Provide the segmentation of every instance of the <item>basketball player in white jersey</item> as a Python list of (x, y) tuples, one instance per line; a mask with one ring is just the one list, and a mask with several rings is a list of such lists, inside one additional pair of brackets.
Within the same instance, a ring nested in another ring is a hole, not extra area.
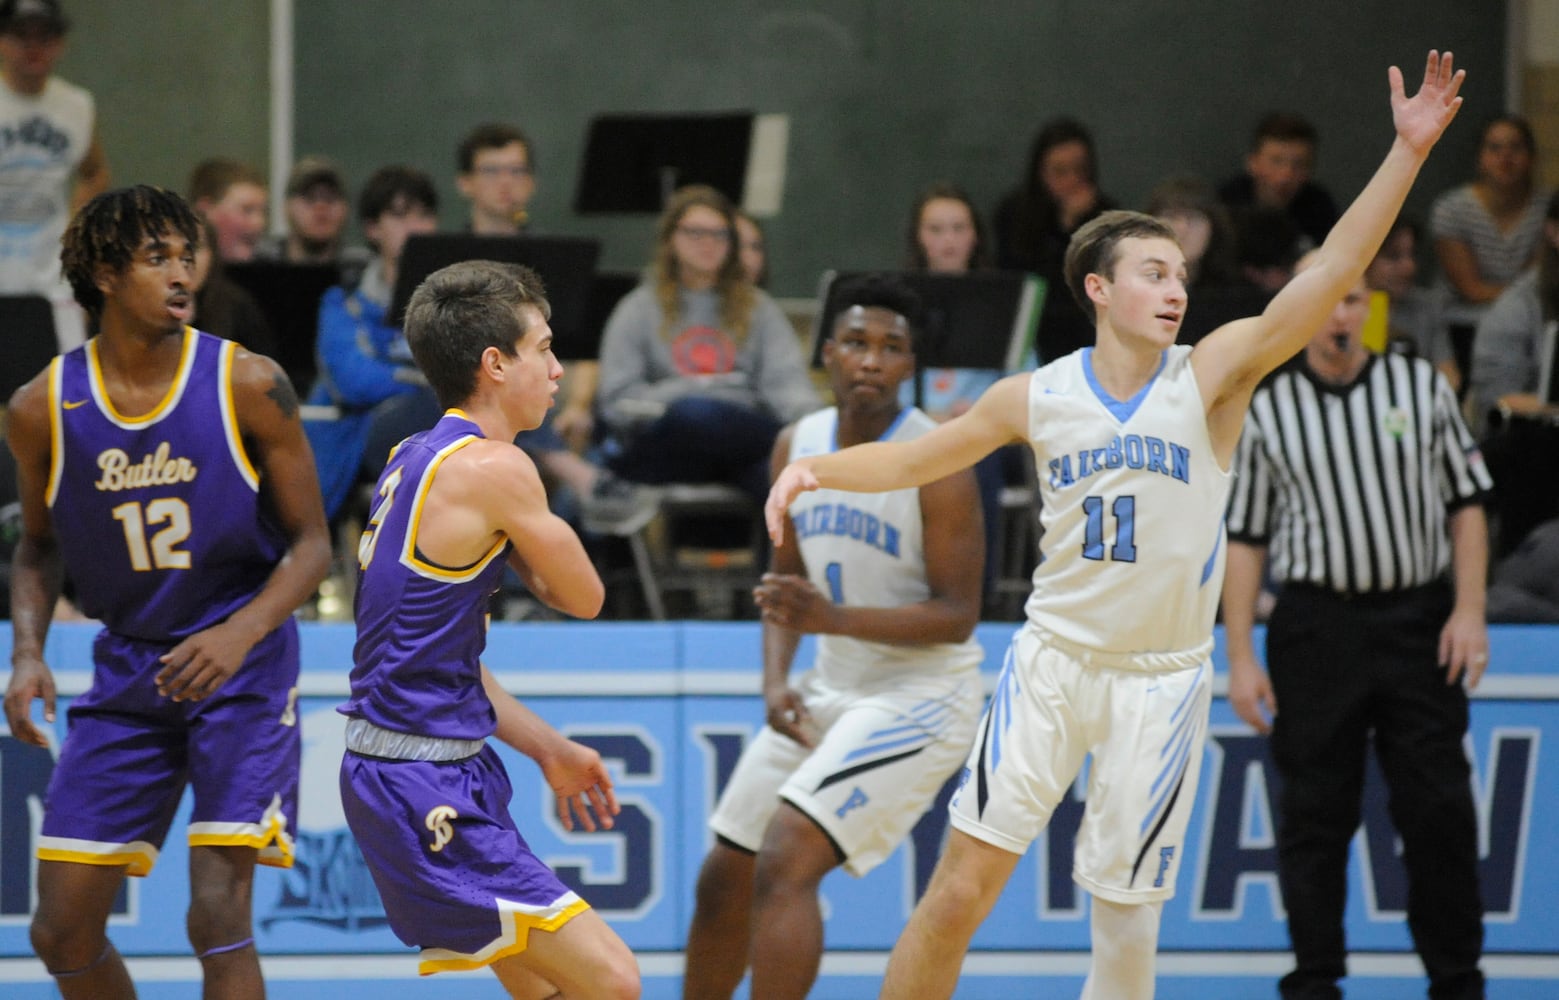
[[(716, 840), (702, 868), (686, 953), (684, 998), (730, 998), (751, 959), (753, 1000), (805, 997), (816, 978), (824, 946), (818, 883), (840, 864), (859, 877), (883, 861), (909, 833), (967, 754), (983, 700), (978, 670), (984, 651), (970, 636), (979, 616), (984, 539), (976, 481), (970, 470), (957, 470), (917, 488), (870, 494), (817, 490), (793, 505), (769, 571), (754, 592), (763, 618), (763, 687), (768, 724), (746, 748), (710, 821)], [(867, 441), (908, 441), (937, 426), (923, 411), (899, 405), (899, 388), (915, 371), (911, 328), (918, 324), (919, 298), (896, 277), (866, 276), (840, 282), (831, 298), (843, 306), (823, 351), (837, 406), (808, 415), (780, 433), (772, 455), (776, 475), (790, 461)], [(788, 674), (803, 633), (819, 635), (816, 664), (793, 681)]]
[(1461, 104), (1451, 57), (1431, 50), (1418, 94), (1407, 98), (1399, 69), (1389, 71), (1396, 139), (1377, 172), (1319, 249), (1315, 263), (1278, 293), (1262, 315), (1226, 324), (1192, 348), (1173, 344), (1187, 307), (1185, 258), (1167, 227), (1137, 213), (1107, 212), (1074, 234), (1064, 266), (1073, 296), (1096, 316), (1096, 345), (995, 384), (968, 412), (911, 441), (872, 444), (794, 462), (776, 479), (765, 512), (777, 546), (792, 501), (810, 489), (886, 491), (937, 480), (1010, 442), (1026, 441), (1034, 451), (1043, 506), (1043, 551), (1026, 613), (950, 808), (952, 830), (946, 851), (890, 958), (882, 997), (950, 997), (971, 938), (1090, 753), (1089, 790), (1074, 860), (1074, 880), (1092, 894), (1093, 961), (1082, 995), (1087, 1000), (1150, 998), (1161, 906), (1172, 895), (1200, 767), (1211, 676), (1211, 636), (1223, 568), (1223, 520), (1229, 468), (1252, 393), (1260, 379), (1302, 348), (1371, 261), (1429, 152)]

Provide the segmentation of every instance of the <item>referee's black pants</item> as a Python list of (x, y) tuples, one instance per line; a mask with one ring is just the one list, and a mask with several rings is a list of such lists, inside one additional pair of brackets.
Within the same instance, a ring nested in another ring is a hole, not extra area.
[(1390, 794), (1389, 811), (1402, 842), (1408, 881), (1408, 926), (1430, 981), (1429, 997), (1440, 1000), (1484, 997), (1480, 964), (1483, 939), (1475, 810), (1463, 741), (1468, 725), (1468, 700), (1462, 684), (1446, 685), (1446, 672), (1437, 665), (1439, 635), (1453, 604), (1450, 588), (1444, 583), (1395, 593), (1349, 597), (1303, 585), (1286, 586), (1267, 627), (1267, 664), (1278, 708), (1271, 739), (1272, 754), (1283, 784), (1278, 803), (1279, 876), (1297, 968), (1279, 983), (1284, 1000), (1331, 1000), (1342, 997), (1336, 982), (1346, 974), (1346, 946), (1343, 927), (1350, 842), (1360, 824), (1367, 744), (1371, 737)]

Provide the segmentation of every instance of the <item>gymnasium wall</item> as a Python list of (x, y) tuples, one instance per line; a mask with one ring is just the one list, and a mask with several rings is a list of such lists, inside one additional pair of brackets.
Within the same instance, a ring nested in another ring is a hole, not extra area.
[[(782, 210), (769, 224), (776, 293), (809, 296), (822, 269), (897, 266), (908, 207), (917, 189), (944, 177), (963, 184), (987, 211), (1020, 177), (1036, 127), (1053, 115), (1074, 114), (1097, 132), (1103, 189), (1126, 205), (1138, 205), (1158, 179), (1190, 171), (1217, 180), (1238, 170), (1255, 118), (1269, 108), (1293, 108), (1311, 116), (1322, 133), (1318, 178), (1345, 202), (1363, 185), (1391, 138), (1385, 66), (1400, 62), (1413, 82), (1429, 47), (1451, 48), (1470, 74), (1463, 114), (1421, 176), (1408, 207), (1423, 217), (1433, 195), (1470, 175), (1478, 124), (1506, 103), (1506, 4), (1449, 1), (1329, 0), (1278, 5), (1217, 2), (935, 4), (912, 0), (689, 0), (652, 4), (615, 0), (565, 6), (530, 0), (463, 0), (457, 7), (417, 0), (294, 0), (295, 151), (335, 156), (356, 186), (377, 166), (402, 161), (425, 168), (439, 180), (446, 226), (462, 221), (453, 183), (455, 146), (473, 123), (496, 119), (521, 123), (537, 144), (540, 189), (532, 209), (540, 231), (602, 237), (605, 268), (635, 269), (648, 258), (649, 217), (579, 217), (571, 209), (588, 119), (601, 112), (673, 112), (745, 109), (790, 116), (790, 143)], [(183, 185), (191, 164), (219, 152), (267, 163), (269, 4), (264, 0), (165, 0), (154, 7), (103, 0), (71, 0), (76, 27), (62, 73), (97, 91), (116, 178)]]
[[(569, 834), (559, 829), (534, 765), (504, 749), (516, 790), (512, 811), (532, 847), (609, 920), (641, 957), (648, 998), (676, 996), (696, 871), (710, 840), (704, 822), (742, 747), (762, 722), (756, 624), (612, 624), (494, 625), (486, 659), (505, 683), (558, 728), (597, 747), (611, 762), (623, 812), (611, 833)], [(305, 746), (296, 866), (290, 871), (261, 870), (254, 893), (257, 940), (276, 993), (307, 1000), (332, 1000), (348, 989), (375, 988), (383, 996), (490, 997), (495, 989), (488, 975), (443, 977), (417, 987), (414, 959), (387, 928), (378, 898), (342, 815), (336, 785), (344, 722), (333, 710), (345, 695), (352, 640), (351, 626), (305, 625), (300, 710)], [(1492, 997), (1550, 999), (1559, 989), (1559, 918), (1550, 902), (1559, 892), (1559, 802), (1551, 792), (1559, 764), (1559, 673), (1552, 656), (1559, 629), (1499, 626), (1493, 630), (1492, 668), (1474, 701), (1469, 741), (1480, 818)], [(1159, 995), (1167, 1000), (1266, 998), (1289, 961), (1274, 868), (1271, 768), (1260, 740), (1236, 719), (1222, 696), (1222, 652), (1211, 732), (1177, 895), (1165, 908)], [(1087, 967), (1088, 899), (1069, 880), (1072, 841), (1083, 806), (1076, 790), (1025, 858), (975, 941), (958, 997), (1009, 997), (1019, 990), (1076, 989)], [(829, 957), (817, 995), (836, 1000), (875, 996), (885, 959), (940, 851), (946, 815), (937, 808), (923, 820), (909, 843), (864, 880), (836, 873), (823, 884)], [(26, 940), (32, 901), (31, 848), (55, 754), (0, 736), (0, 996), (38, 1000), (54, 995)], [(1373, 778), (1362, 833), (1356, 841), (1347, 920), (1362, 995), (1407, 997), (1419, 972), (1402, 918), (1405, 884), (1378, 779)], [(110, 932), (148, 995), (183, 1000), (198, 997), (198, 966), (188, 955), (182, 916), (188, 893), (182, 813), (151, 877), (131, 880)], [(91, 627), (55, 626), (47, 653), (66, 701), (89, 683)], [(994, 681), (1012, 626), (987, 623), (977, 633), (987, 652), (986, 679)], [(797, 661), (810, 662), (809, 641)]]

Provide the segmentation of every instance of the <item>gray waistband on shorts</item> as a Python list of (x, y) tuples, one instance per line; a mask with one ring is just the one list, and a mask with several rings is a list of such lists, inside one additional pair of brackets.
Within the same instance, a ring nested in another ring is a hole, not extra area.
[(360, 717), (353, 717), (347, 721), (345, 742), (348, 750), (366, 756), (395, 760), (446, 762), (462, 760), (476, 755), (486, 743), (483, 739), (452, 739), (403, 733), (380, 727)]

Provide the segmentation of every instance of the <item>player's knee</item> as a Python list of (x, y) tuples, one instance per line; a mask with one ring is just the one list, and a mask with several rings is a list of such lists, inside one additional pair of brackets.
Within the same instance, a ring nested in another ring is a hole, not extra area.
[(755, 856), (740, 849), (724, 843), (717, 843), (706, 858), (700, 870), (695, 889), (695, 901), (698, 912), (703, 916), (719, 919), (725, 914), (745, 913), (750, 905)]
[(78, 921), (49, 916), (40, 911), (35, 915), (30, 927), (30, 939), (34, 952), (52, 975), (83, 969), (101, 954), (107, 943), (103, 929), (86, 926)]
[(970, 874), (943, 867), (938, 869), (916, 909), (925, 908), (929, 919), (936, 925), (952, 928), (962, 928), (970, 925), (978, 926), (989, 906), (985, 888)]
[(630, 954), (625, 960), (621, 959), (612, 962), (604, 969), (600, 980), (602, 1000), (639, 1000), (641, 992), (640, 970)]
[(197, 954), (202, 954), (234, 944), (251, 936), (250, 902), (247, 894), (230, 894), (218, 886), (192, 887), (187, 923), (189, 941)]

